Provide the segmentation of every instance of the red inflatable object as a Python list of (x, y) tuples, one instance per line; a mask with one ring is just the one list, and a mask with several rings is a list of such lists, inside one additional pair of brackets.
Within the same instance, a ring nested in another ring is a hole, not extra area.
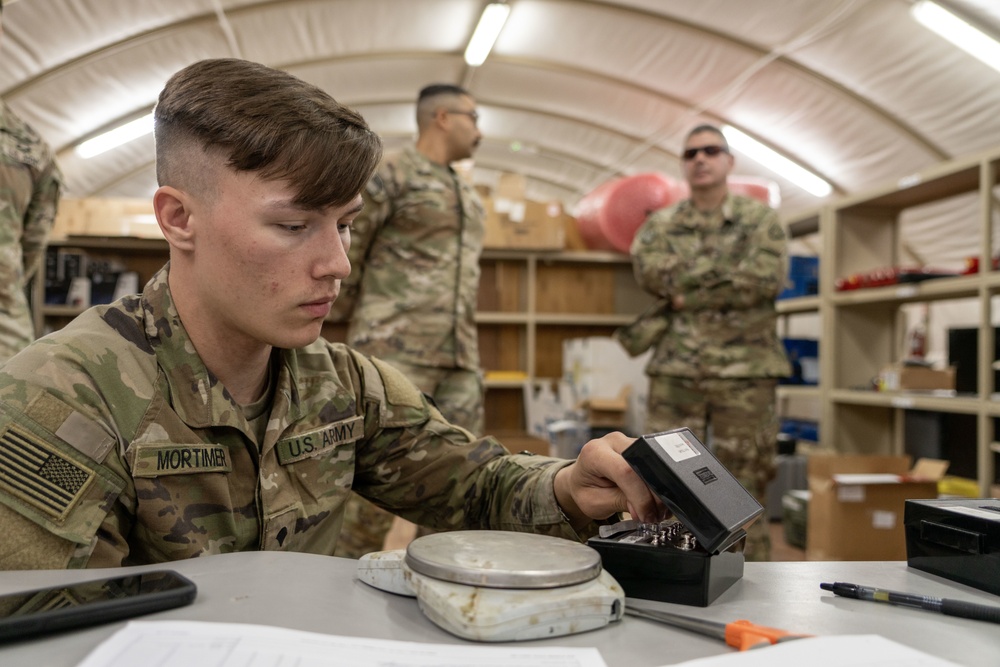
[(608, 250), (628, 253), (635, 234), (651, 212), (671, 205), (684, 198), (684, 185), (661, 173), (651, 172), (611, 180), (599, 186), (582, 198), (578, 204), (576, 214), (578, 228), (581, 236), (588, 248), (596, 250)]
[[(656, 172), (650, 172), (612, 180), (604, 183), (583, 197), (578, 204), (576, 214), (578, 230), (587, 247), (594, 250), (607, 250), (628, 253), (634, 236), (651, 212), (670, 206), (688, 197), (690, 192), (687, 183)], [(730, 176), (727, 182), (731, 193), (754, 198), (774, 208), (780, 206), (780, 196), (777, 184), (768, 180), (742, 176)]]

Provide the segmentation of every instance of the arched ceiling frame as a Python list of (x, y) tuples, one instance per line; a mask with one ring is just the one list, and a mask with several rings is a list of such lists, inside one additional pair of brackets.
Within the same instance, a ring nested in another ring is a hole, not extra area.
[[(759, 59), (769, 59), (771, 64), (792, 68), (810, 80), (845, 98), (892, 127), (941, 160), (948, 157), (942, 149), (883, 107), (782, 53), (777, 54), (752, 43), (675, 17), (603, 0), (548, 0), (552, 2), (573, 2), (624, 15), (634, 16), (698, 34), (702, 38), (715, 40), (738, 47)], [(48, 77), (66, 73), (77, 67), (85, 67), (88, 61), (149, 40), (158, 40), (178, 31), (220, 23), (215, 12), (205, 12), (106, 44), (28, 78), (4, 92), (5, 96), (15, 96)], [(493, 55), (493, 61), (569, 74), (600, 84), (612, 81), (619, 86), (623, 86), (681, 107), (696, 107), (696, 102), (671, 96), (659, 90), (624, 79), (611, 77), (603, 73), (535, 59)], [(370, 52), (281, 63), (272, 66), (288, 69), (371, 58), (388, 59), (432, 58), (436, 57), (452, 59), (459, 55), (452, 52), (421, 51), (417, 53), (389, 52)], [(309, 4), (318, 0), (265, 0), (226, 9), (225, 15), (232, 18), (280, 5)], [(742, 127), (707, 107), (701, 114), (738, 128), (807, 167), (809, 163), (787, 148), (768, 141), (749, 128)], [(65, 149), (149, 110), (150, 106), (114, 120), (60, 149)], [(658, 136), (654, 133), (643, 137), (629, 136), (638, 143), (634, 157), (649, 149), (664, 150), (656, 145)], [(465, 80), (474, 83), (476, 68), (466, 68)], [(627, 167), (627, 163), (610, 166), (610, 174), (619, 173)], [(480, 99), (483, 103), (500, 107), (505, 105), (486, 96)], [(840, 190), (834, 177), (820, 173)], [(619, 132), (616, 128), (608, 126), (599, 128), (606, 132)], [(505, 106), (530, 113), (532, 108)], [(578, 122), (587, 121), (565, 115), (566, 119)], [(348, 101), (353, 107), (359, 104), (355, 101)], [(547, 150), (543, 144), (539, 150)]]

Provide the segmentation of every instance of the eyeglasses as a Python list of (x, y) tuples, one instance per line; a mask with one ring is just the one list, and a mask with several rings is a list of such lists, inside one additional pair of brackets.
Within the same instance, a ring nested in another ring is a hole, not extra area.
[(473, 124), (476, 125), (478, 122), (479, 116), (476, 111), (446, 110), (446, 113), (452, 114), (463, 115), (467, 116), (471, 119)]
[(705, 145), (707, 146), (694, 147), (683, 150), (682, 156), (684, 160), (691, 160), (695, 158), (699, 152), (704, 152), (705, 155), (709, 157), (713, 157), (722, 153), (727, 153), (729, 152), (727, 147), (720, 145)]

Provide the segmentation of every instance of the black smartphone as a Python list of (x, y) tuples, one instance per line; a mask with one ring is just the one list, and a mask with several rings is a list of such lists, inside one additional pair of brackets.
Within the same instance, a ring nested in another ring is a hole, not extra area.
[(195, 598), (197, 589), (194, 583), (175, 571), (154, 571), (61, 585), (15, 593), (0, 595), (0, 641), (7, 641), (123, 619), (190, 604)]

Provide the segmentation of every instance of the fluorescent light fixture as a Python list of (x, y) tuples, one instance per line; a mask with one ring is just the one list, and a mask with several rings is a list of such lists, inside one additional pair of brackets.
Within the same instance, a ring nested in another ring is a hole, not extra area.
[(77, 154), (84, 158), (90, 158), (117, 147), (153, 131), (153, 113), (144, 116), (83, 142), (76, 147)]
[(509, 15), (510, 7), (505, 3), (491, 3), (486, 6), (464, 54), (465, 61), (469, 66), (476, 67), (482, 65), (492, 48)]
[(921, 0), (911, 6), (911, 13), (918, 22), (986, 64), (1000, 71), (1000, 43), (949, 11), (937, 4), (928, 0)]
[(776, 152), (753, 139), (744, 133), (730, 126), (726, 125), (721, 128), (730, 146), (772, 171), (817, 197), (825, 197), (832, 193), (832, 187), (828, 182)]

